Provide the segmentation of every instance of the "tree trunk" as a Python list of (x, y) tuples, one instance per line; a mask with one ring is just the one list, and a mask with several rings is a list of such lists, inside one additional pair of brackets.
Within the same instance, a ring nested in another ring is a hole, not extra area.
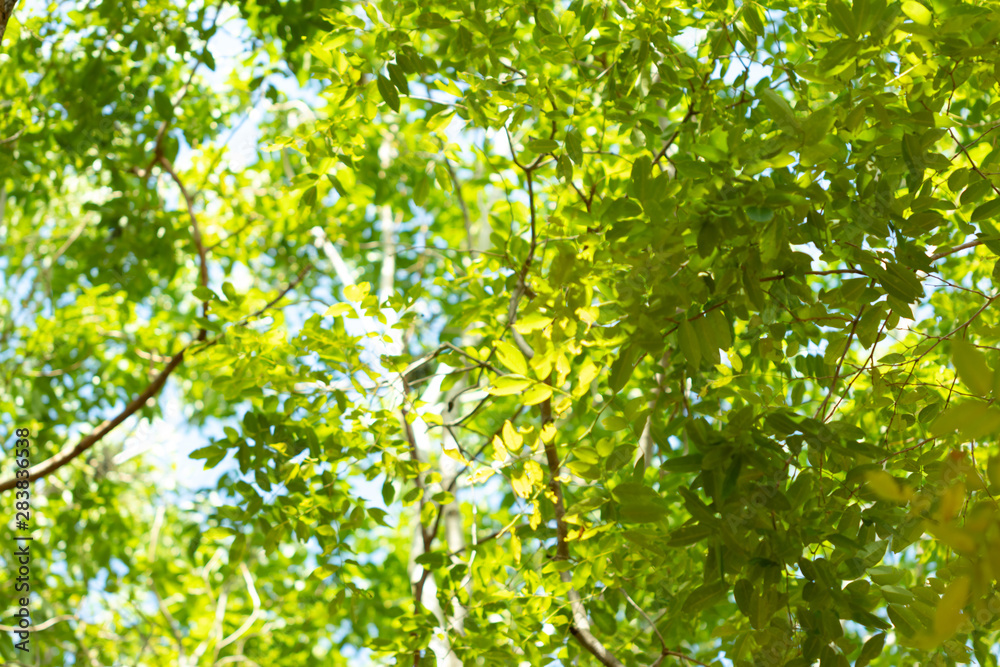
[(13, 14), (13, 10), (17, 0), (0, 0), (0, 47), (2, 47), (3, 38), (9, 20)]

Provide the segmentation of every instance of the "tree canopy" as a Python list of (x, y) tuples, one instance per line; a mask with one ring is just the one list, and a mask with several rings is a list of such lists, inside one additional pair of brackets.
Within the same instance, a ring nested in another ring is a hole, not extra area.
[[(13, 589), (17, 429), (29, 431), (32, 648), (0, 640), (1, 661), (13, 665), (729, 665), (775, 667), (997, 664), (1000, 562), (1000, 355), (996, 279), (1000, 249), (1000, 12), (994, 3), (947, 0), (710, 0), (479, 0), (168, 2), (6, 2), (0, 8), (0, 417), (6, 436), (0, 486), (8, 529), (0, 555), (5, 593)], [(181, 421), (212, 486), (190, 489), (135, 450)], [(169, 396), (181, 409), (164, 421)]]

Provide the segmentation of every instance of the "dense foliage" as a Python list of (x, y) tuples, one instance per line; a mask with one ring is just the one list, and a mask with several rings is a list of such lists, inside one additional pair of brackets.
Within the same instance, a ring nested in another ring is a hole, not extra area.
[[(993, 3), (950, 0), (753, 2), (451, 0), (176, 2), (15, 4), (0, 51), (0, 337), (3, 509), (13, 517), (15, 428), (32, 432), (33, 646), (27, 655), (0, 641), (4, 664), (267, 665), (429, 664), (450, 665), (997, 665), (1000, 566), (999, 319), (995, 305), (1000, 207), (1000, 12)], [(171, 391), (199, 443), (191, 456), (219, 473), (216, 489), (173, 491), (147, 459), (120, 455), (154, 435)], [(15, 561), (0, 550), (5, 595)]]

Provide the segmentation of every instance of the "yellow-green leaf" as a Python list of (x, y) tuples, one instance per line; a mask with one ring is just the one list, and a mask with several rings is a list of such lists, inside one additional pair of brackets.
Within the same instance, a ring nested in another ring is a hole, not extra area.
[(324, 313), (324, 317), (337, 317), (352, 311), (353, 307), (347, 303), (341, 302), (333, 305), (326, 309)]
[(980, 396), (985, 396), (990, 393), (993, 383), (993, 371), (988, 367), (985, 355), (974, 346), (964, 341), (957, 340), (952, 342), (953, 361), (959, 376), (964, 384)]
[(493, 445), (493, 453), (492, 458), (499, 463), (503, 464), (508, 460), (509, 456), (508, 452), (501, 438), (494, 436), (492, 443)]
[(987, 472), (988, 478), (991, 484), (996, 486), (1000, 486), (1000, 456), (992, 456), (988, 459)]
[(490, 394), (496, 396), (506, 396), (520, 393), (533, 384), (529, 379), (507, 376), (502, 376), (494, 380), (493, 386), (490, 390)]
[(961, 624), (963, 619), (962, 610), (967, 602), (971, 580), (966, 576), (961, 576), (956, 579), (948, 586), (935, 611), (934, 622), (934, 630), (939, 640), (943, 640), (953, 635)]
[(870, 489), (880, 498), (887, 501), (903, 503), (907, 502), (912, 498), (913, 490), (909, 486), (900, 484), (893, 476), (886, 472), (882, 471), (874, 471), (867, 474), (867, 481)]
[(523, 437), (516, 431), (511, 422), (507, 419), (502, 428), (502, 439), (505, 446), (508, 450), (515, 453), (519, 452), (523, 444)]
[(991, 408), (988, 403), (975, 400), (961, 403), (948, 408), (937, 418), (931, 428), (932, 435), (941, 436), (959, 429), (965, 438), (974, 439), (995, 431), (1000, 428), (1000, 411)]
[(502, 364), (515, 373), (522, 375), (527, 375), (528, 369), (526, 360), (522, 353), (511, 343), (504, 341), (500, 341), (497, 345), (497, 354), (499, 359)]
[(552, 317), (547, 317), (536, 312), (525, 315), (514, 324), (514, 329), (522, 334), (526, 334), (543, 329), (549, 325), (552, 321)]
[(904, 14), (917, 24), (926, 26), (931, 24), (932, 20), (932, 13), (922, 4), (913, 0), (909, 0), (903, 2), (901, 7)]
[(367, 296), (371, 289), (371, 285), (365, 281), (361, 283), (349, 285), (344, 288), (345, 297), (350, 301), (359, 302), (363, 300)]
[(530, 406), (539, 404), (551, 397), (553, 393), (552, 387), (543, 383), (536, 383), (529, 388), (522, 394), (521, 401), (524, 405)]

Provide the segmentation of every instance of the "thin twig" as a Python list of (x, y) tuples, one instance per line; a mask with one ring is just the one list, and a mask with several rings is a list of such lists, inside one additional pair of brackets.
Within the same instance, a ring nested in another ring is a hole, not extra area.
[(830, 387), (825, 397), (814, 416), (814, 418), (818, 418), (825, 413), (826, 408), (835, 390), (845, 358), (850, 351), (858, 324), (866, 307), (862, 305), (854, 319), (845, 346), (845, 348), (838, 361)]
[(966, 249), (972, 248), (980, 245), (984, 242), (978, 238), (977, 240), (968, 242), (955, 247), (948, 250), (933, 254), (928, 259), (932, 262), (942, 258), (948, 256)]
[(179, 188), (186, 203), (192, 229), (192, 237), (198, 253), (200, 264), (199, 270), (200, 274), (200, 282), (202, 286), (207, 287), (208, 283), (208, 276), (206, 252), (202, 239), (200, 228), (194, 209), (194, 204), (193, 199), (169, 160), (165, 157), (160, 156), (160, 163), (174, 181)]
[(464, 226), (466, 234), (466, 248), (468, 252), (473, 253), (472, 228), (471, 217), (467, 203), (463, 195), (461, 183), (451, 162), (444, 152), (445, 148), (442, 143), (442, 154), (445, 165), (455, 188), (456, 195), (463, 218)]
[(244, 562), (240, 562), (240, 569), (246, 583), (248, 592), (252, 603), (252, 611), (250, 615), (239, 628), (219, 643), (216, 650), (220, 650), (238, 639), (249, 630), (259, 617), (261, 612), (261, 600), (255, 588), (253, 580), (248, 568)]
[[(579, 593), (572, 585), (572, 573), (568, 570), (563, 570), (560, 574), (561, 581), (570, 584), (568, 594), (572, 617), (570, 632), (604, 667), (625, 667), (592, 633), (587, 613)], [(565, 518), (566, 511), (562, 487), (560, 482), (561, 466), (556, 448), (556, 439), (552, 438), (543, 446), (549, 471), (549, 487), (555, 515), (557, 540), (556, 551), (556, 560), (569, 561), (570, 557), (567, 538), (568, 530)], [(540, 404), (542, 428), (553, 422), (551, 399), (547, 399)]]
[(22, 627), (9, 626), (5, 625), (0, 625), (0, 631), (7, 632), (40, 632), (58, 623), (72, 620), (80, 622), (80, 620), (76, 615), (68, 614), (54, 617), (34, 626)]

